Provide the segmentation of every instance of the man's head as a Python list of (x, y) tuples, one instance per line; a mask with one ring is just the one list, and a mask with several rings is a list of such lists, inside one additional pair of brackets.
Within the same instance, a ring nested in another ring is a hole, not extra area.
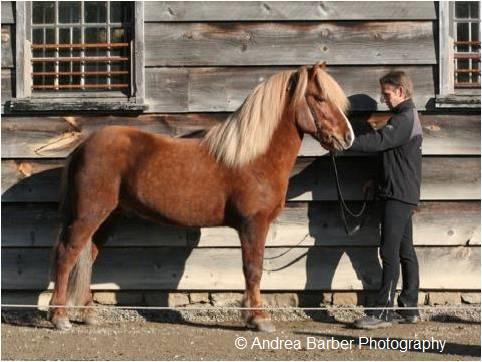
[(413, 85), (411, 80), (405, 72), (401, 71), (391, 71), (379, 80), (381, 88), (381, 99), (382, 103), (385, 102), (390, 109), (394, 108), (399, 104), (407, 99), (412, 97), (413, 91)]

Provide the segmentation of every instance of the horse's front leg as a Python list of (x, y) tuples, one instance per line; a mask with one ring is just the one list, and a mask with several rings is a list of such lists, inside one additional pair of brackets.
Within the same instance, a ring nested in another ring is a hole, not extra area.
[[(241, 227), (239, 232), (242, 250), (243, 269), (246, 286), (246, 291), (243, 306), (250, 308), (261, 308), (263, 304), (260, 291), (260, 283), (262, 275), (263, 267), (264, 250), (266, 237), (269, 227), (269, 221), (263, 217), (250, 221)], [(269, 313), (264, 310), (256, 309), (249, 309), (245, 311), (244, 316), (248, 327), (255, 328), (260, 331), (270, 332), (274, 332), (275, 328), (270, 319)]]

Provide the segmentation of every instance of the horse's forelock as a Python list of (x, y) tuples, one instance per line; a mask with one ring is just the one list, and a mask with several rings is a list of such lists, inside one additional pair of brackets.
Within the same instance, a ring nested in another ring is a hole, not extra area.
[(348, 111), (350, 103), (344, 92), (338, 83), (323, 69), (319, 69), (316, 74), (316, 79), (318, 84), (322, 91), (324, 97), (327, 101), (333, 103), (334, 107), (341, 109), (345, 113)]

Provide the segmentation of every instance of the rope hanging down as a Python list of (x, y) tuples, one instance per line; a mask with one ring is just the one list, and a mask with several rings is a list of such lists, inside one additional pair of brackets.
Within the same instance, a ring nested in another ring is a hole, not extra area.
[[(354, 235), (363, 225), (365, 221), (367, 213), (366, 213), (369, 190), (369, 188), (365, 188), (364, 200), (363, 204), (360, 210), (357, 212), (352, 211), (348, 206), (345, 201), (342, 194), (340, 182), (334, 152), (330, 152), (332, 162), (335, 176), (335, 180), (339, 204), (341, 216), (344, 226), (346, 234), (349, 236)], [(346, 213), (355, 218), (360, 218), (365, 212), (365, 215), (359, 224), (350, 230), (346, 217)]]

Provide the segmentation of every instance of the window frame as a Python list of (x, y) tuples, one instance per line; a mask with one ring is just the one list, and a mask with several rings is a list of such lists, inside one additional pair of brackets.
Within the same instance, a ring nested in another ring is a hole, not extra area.
[(141, 111), (145, 109), (145, 66), (144, 43), (144, 1), (135, 1), (133, 5), (134, 9), (133, 29), (134, 35), (132, 41), (133, 45), (130, 56), (132, 64), (130, 86), (133, 94), (127, 95), (121, 92), (111, 91), (78, 92), (40, 93), (32, 94), (32, 59), (31, 42), (28, 35), (30, 30), (32, 1), (16, 1), (16, 57), (17, 61), (16, 70), (16, 97), (11, 100), (10, 110), (15, 111), (67, 111), (71, 110), (88, 111)]
[(438, 1), (439, 9), (439, 90), (435, 100), (436, 107), (441, 108), (480, 108), (480, 88), (455, 88), (454, 39), (454, 1)]

